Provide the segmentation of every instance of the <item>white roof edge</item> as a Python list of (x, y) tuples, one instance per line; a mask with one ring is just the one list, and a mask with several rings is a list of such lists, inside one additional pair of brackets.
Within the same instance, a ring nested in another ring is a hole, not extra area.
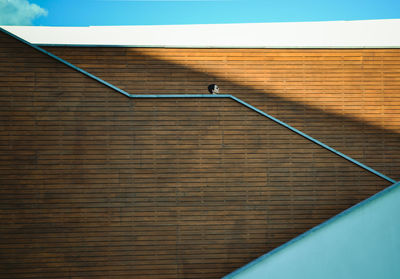
[(30, 26), (0, 26), (6, 30), (34, 44), (45, 45), (106, 46), (153, 47), (220, 48), (400, 48), (400, 19), (344, 21), (267, 23), (227, 24), (166, 25), (122, 26), (58, 27)]

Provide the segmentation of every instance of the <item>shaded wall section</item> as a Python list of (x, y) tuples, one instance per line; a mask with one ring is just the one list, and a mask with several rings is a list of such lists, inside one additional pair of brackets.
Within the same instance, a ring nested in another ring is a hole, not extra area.
[(225, 277), (230, 279), (289, 278), (305, 278), (309, 279), (328, 278), (397, 278), (400, 273), (398, 262), (400, 255), (400, 241), (398, 237), (400, 230), (399, 214), (400, 210), (400, 183), (391, 187), (324, 224), (318, 228), (296, 240), (275, 252), (260, 258), (243, 268)]
[(218, 278), (237, 268), (389, 185), (390, 184), (231, 100), (225, 99), (205, 99), (131, 100), (0, 32), (0, 95), (1, 109), (0, 151), (0, 221), (0, 278)]
[(400, 49), (179, 49), (145, 48), (47, 47), (50, 51), (124, 89), (133, 94), (174, 94), (179, 93), (196, 94), (207, 93), (206, 88), (209, 83), (219, 83), (222, 94), (231, 94), (272, 115), (371, 167), (395, 179), (400, 179), (400, 99), (399, 95), (400, 85), (399, 69), (400, 65)]

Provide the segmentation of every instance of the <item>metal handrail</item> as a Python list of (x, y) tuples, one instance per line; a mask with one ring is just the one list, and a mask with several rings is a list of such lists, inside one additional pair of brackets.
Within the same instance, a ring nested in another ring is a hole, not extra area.
[(78, 67), (37, 46), (15, 35), (0, 27), (0, 31), (14, 38), (44, 54), (83, 74), (116, 91), (130, 98), (142, 99), (145, 98), (229, 98), (271, 120), (283, 126), (297, 134), (318, 145), (341, 157), (362, 168), (392, 183), (396, 183), (396, 181), (381, 173), (367, 166), (348, 156), (321, 142), (306, 134), (270, 115), (260, 110), (238, 98), (232, 95), (215, 94), (182, 94), (160, 95), (143, 95), (131, 94), (121, 89)]
[(226, 98), (231, 99), (252, 110), (265, 117), (286, 128), (314, 143), (345, 159), (358, 166), (392, 183), (396, 183), (395, 180), (379, 172), (344, 154), (327, 145), (295, 128), (280, 120), (264, 112), (236, 97), (232, 95), (225, 95), (199, 94), (189, 95), (191, 94), (173, 95), (135, 95), (129, 94), (129, 98), (142, 98), (140, 99), (149, 98)]

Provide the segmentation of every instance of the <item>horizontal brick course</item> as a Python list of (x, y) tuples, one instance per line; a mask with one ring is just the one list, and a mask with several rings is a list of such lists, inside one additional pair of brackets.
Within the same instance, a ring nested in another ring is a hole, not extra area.
[[(0, 278), (218, 278), (311, 228), (390, 184), (277, 124), (229, 99), (150, 99), (132, 100), (61, 64), (0, 32), (1, 49), (8, 55), (0, 56), (0, 101), (2, 105), (0, 133), (0, 236)], [(313, 123), (318, 129), (323, 128), (327, 136), (353, 148), (351, 141), (329, 131), (330, 125)], [(140, 58), (159, 69), (159, 60), (144, 56), (138, 58), (132, 49), (120, 49), (132, 56), (132, 60)], [(198, 80), (204, 83), (208, 77), (187, 69), (187, 85), (193, 76), (195, 89)], [(207, 61), (207, 55), (196, 50), (186, 50), (192, 61)], [(150, 94), (152, 83), (150, 75), (140, 81)], [(210, 55), (219, 61), (222, 51), (210, 51)], [(248, 50), (255, 62), (259, 61), (257, 50)], [(182, 52), (164, 50), (179, 58)], [(297, 119), (295, 110), (288, 110), (293, 119)], [(302, 119), (303, 127), (313, 127), (307, 121)], [(108, 53), (111, 49), (98, 49), (99, 53)], [(172, 88), (165, 86), (161, 91), (172, 92)], [(258, 102), (265, 97), (254, 94)], [(356, 149), (357, 153), (375, 149)], [(232, 51), (239, 58), (245, 54)], [(165, 79), (161, 70), (160, 77), (165, 85)]]
[(208, 84), (217, 82), (220, 86), (222, 94), (231, 94), (270, 114), (394, 179), (400, 179), (400, 116), (400, 99), (397, 93), (400, 88), (400, 79), (397, 74), (400, 63), (400, 50), (396, 49), (190, 49), (90, 47), (46, 47), (52, 52), (114, 84), (133, 94), (207, 94), (206, 88)]

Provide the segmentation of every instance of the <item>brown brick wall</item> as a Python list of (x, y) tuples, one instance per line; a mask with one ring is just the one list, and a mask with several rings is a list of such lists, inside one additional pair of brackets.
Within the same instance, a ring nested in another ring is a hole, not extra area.
[(331, 146), (394, 179), (400, 179), (400, 79), (399, 75), (400, 59), (400, 49), (174, 49), (152, 48), (97, 48), (51, 47), (52, 52), (134, 94), (167, 94), (176, 93), (195, 94), (206, 93), (207, 84), (215, 82), (220, 85), (222, 94), (232, 94)]
[[(1, 104), (0, 155), (0, 278), (219, 278), (376, 192), (390, 184), (310, 142), (231, 100), (225, 99), (204, 99), (132, 100), (69, 68), (0, 32), (0, 100)], [(141, 84), (157, 87), (148, 78), (142, 77)]]

